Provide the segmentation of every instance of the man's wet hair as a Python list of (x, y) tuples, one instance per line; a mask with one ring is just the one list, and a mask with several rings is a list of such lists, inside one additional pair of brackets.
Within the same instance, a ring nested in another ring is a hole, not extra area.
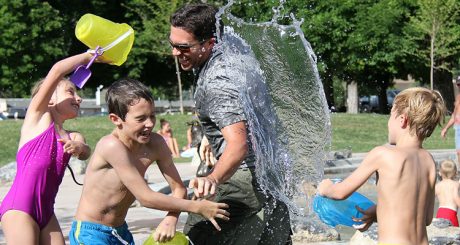
[(106, 97), (106, 101), (108, 106), (108, 112), (113, 113), (118, 116), (124, 121), (129, 108), (129, 107), (137, 103), (142, 98), (149, 102), (149, 103), (154, 104), (154, 99), (150, 90), (147, 86), (140, 82), (134, 79), (124, 78), (117, 81), (110, 85), (107, 91)]
[[(216, 19), (216, 13), (218, 12), (218, 8), (212, 5), (203, 3), (198, 4), (189, 4), (184, 6), (173, 13), (170, 19), (170, 22), (172, 26), (183, 29), (194, 34), (195, 38), (199, 41), (204, 41), (215, 37), (217, 42)], [(219, 21), (219, 28), (221, 34), (223, 30), (223, 25), (222, 21)]]

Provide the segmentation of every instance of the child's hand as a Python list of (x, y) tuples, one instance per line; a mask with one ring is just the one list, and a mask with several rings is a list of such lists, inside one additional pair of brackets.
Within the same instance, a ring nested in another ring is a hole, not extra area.
[(58, 141), (64, 143), (63, 148), (66, 153), (71, 154), (74, 156), (79, 156), (83, 151), (85, 146), (86, 146), (83, 142), (79, 141), (72, 140), (64, 138), (60, 138), (62, 139), (58, 139)]
[(377, 221), (376, 209), (376, 205), (374, 205), (372, 206), (366, 210), (361, 209), (359, 206), (356, 206), (356, 208), (359, 212), (363, 214), (363, 217), (359, 218), (352, 217), (353, 221), (357, 222), (361, 222), (364, 224), (358, 225), (353, 225), (354, 228), (362, 232), (367, 230), (373, 223)]
[(166, 242), (170, 240), (174, 237), (176, 230), (177, 219), (176, 217), (166, 216), (160, 223), (156, 229), (153, 235), (154, 240), (158, 242)]
[(333, 182), (329, 179), (325, 179), (323, 180), (322, 180), (318, 187), (318, 193), (323, 196), (326, 196), (327, 194), (327, 189), (333, 185)]
[(230, 213), (223, 209), (229, 208), (228, 204), (222, 203), (217, 203), (203, 199), (198, 201), (199, 202), (199, 206), (198, 213), (205, 217), (206, 219), (210, 220), (216, 229), (220, 231), (221, 229), (214, 218), (217, 218), (222, 219), (228, 221)]

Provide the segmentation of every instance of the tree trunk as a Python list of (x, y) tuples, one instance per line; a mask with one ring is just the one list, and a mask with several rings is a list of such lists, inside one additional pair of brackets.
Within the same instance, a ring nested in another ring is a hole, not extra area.
[(390, 104), (389, 106), (387, 95), (387, 90), (389, 86), (389, 82), (384, 82), (383, 84), (382, 82), (379, 91), (379, 110), (381, 114), (388, 114), (390, 110), (391, 106)]
[(337, 108), (336, 104), (334, 100), (334, 95), (333, 80), (329, 77), (330, 76), (326, 77), (322, 80), (325, 97), (327, 101), (328, 106), (329, 110), (332, 106), (335, 106)]
[(179, 65), (177, 56), (175, 56), (175, 61), (176, 71), (178, 82), (179, 93), (180, 109), (180, 113), (183, 114), (184, 114), (183, 102), (182, 93), (182, 85), (181, 81)]
[(433, 22), (432, 27), (432, 31), (430, 39), (430, 88), (433, 89), (434, 89), (434, 50), (434, 45), (436, 38), (436, 32), (435, 25)]
[(443, 97), (444, 100), (447, 108), (449, 112), (453, 112), (455, 99), (454, 94), (452, 80), (452, 73), (446, 70), (443, 70), (437, 69), (435, 70), (434, 71), (434, 80), (436, 81), (434, 89), (439, 91)]
[(354, 81), (349, 84), (347, 84), (347, 113), (356, 114), (358, 113), (358, 90), (357, 83)]

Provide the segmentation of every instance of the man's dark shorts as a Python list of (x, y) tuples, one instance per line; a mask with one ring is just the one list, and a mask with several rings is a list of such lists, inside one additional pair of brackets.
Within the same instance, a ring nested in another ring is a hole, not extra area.
[(291, 232), (290, 225), (289, 212), (285, 204), (265, 195), (260, 189), (256, 181), (254, 168), (242, 168), (237, 170), (230, 180), (218, 186), (217, 195), (214, 201), (219, 202), (229, 203), (230, 221), (217, 220), (222, 230), (217, 232), (211, 222), (207, 221), (200, 215), (189, 213), (188, 219), (184, 228), (184, 233), (186, 233), (195, 245), (208, 244), (236, 244), (240, 245), (247, 244), (268, 244), (279, 245), (291, 244), (290, 237)]

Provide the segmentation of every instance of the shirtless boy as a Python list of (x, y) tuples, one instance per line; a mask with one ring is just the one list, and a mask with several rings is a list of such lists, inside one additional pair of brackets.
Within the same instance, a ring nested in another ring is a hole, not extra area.
[(431, 135), (436, 126), (443, 120), (446, 110), (444, 102), (441, 96), (438, 92), (423, 88), (411, 88), (403, 91), (396, 96), (388, 123), (388, 138), (390, 145), (379, 146), (370, 151), (359, 167), (347, 178), (342, 182), (334, 184), (328, 179), (322, 181), (319, 186), (319, 194), (335, 199), (345, 199), (360, 187), (373, 173), (377, 173), (378, 179), (377, 188), (378, 204), (363, 212), (365, 217), (355, 220), (364, 222), (363, 230), (367, 229), (373, 222), (378, 220), (378, 240), (380, 244), (428, 245), (426, 226), (430, 224), (433, 217), (435, 193), (436, 171), (435, 163), (430, 153), (422, 147), (423, 140)]
[[(184, 200), (186, 196), (186, 190), (174, 165), (167, 145), (161, 136), (152, 132), (156, 121), (153, 99), (149, 89), (137, 80), (124, 79), (114, 83), (109, 87), (106, 98), (109, 112), (109, 117), (115, 128), (112, 133), (101, 138), (98, 143), (87, 167), (83, 190), (69, 237), (71, 244), (134, 244), (132, 235), (129, 231), (125, 219), (129, 208), (136, 198), (142, 206), (154, 209), (169, 211), (154, 233), (154, 239), (161, 242), (169, 240), (174, 236), (179, 213), (183, 211), (197, 213), (210, 220), (219, 231), (220, 229), (216, 222), (215, 218), (228, 220), (229, 213), (223, 209), (229, 205), (205, 200), (196, 201)], [(147, 169), (153, 162), (157, 163), (159, 168), (172, 190), (172, 197), (151, 190), (145, 181), (143, 177)]]
[(457, 174), (457, 168), (455, 163), (451, 160), (446, 160), (440, 163), (439, 175), (441, 176), (442, 180), (436, 184), (435, 190), (436, 196), (439, 202), (439, 207), (437, 213), (436, 218), (441, 218), (449, 220), (453, 226), (458, 227), (459, 225), (457, 215), (457, 210), (460, 205), (460, 197), (458, 192), (459, 190), (460, 183), (454, 179)]

